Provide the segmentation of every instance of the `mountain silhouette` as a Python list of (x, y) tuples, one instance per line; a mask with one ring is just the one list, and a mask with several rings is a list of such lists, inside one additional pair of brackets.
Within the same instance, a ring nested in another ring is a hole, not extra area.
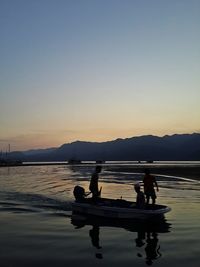
[(120, 138), (112, 141), (102, 142), (95, 142), (77, 141), (70, 143), (64, 144), (57, 148), (52, 148), (10, 153), (10, 157), (20, 159), (24, 161), (65, 161), (70, 159), (89, 160), (121, 161), (126, 160), (176, 160), (200, 160), (200, 133), (194, 133), (192, 134), (175, 134), (170, 136), (168, 135), (161, 137), (150, 135), (122, 139)]

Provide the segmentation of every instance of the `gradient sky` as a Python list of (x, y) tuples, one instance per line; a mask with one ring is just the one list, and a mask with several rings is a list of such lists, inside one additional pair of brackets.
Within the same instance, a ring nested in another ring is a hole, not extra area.
[(0, 148), (4, 149), (10, 142), (12, 150), (22, 150), (58, 146), (62, 144), (77, 140), (96, 141), (104, 141), (147, 134), (152, 134), (161, 136), (167, 134), (200, 132), (200, 0), (195, 0), (87, 0), (0, 0)]

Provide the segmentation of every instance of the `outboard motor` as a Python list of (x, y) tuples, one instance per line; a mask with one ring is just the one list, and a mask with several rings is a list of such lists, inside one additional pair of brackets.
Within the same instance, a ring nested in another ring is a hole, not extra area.
[(80, 201), (84, 199), (85, 197), (85, 189), (83, 187), (79, 186), (75, 186), (73, 192), (74, 196), (76, 200), (76, 201)]

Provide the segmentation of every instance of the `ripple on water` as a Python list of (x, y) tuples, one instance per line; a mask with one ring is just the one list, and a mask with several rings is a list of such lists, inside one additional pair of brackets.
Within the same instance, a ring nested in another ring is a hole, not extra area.
[[(0, 170), (0, 218), (1, 226), (0, 231), (1, 237), (0, 242), (1, 250), (0, 258), (2, 266), (50, 266), (64, 266), (71, 264), (79, 266), (83, 263), (89, 266), (95, 266), (100, 263), (106, 266), (133, 266), (146, 265), (147, 258), (151, 256), (152, 263), (164, 266), (179, 266), (183, 267), (190, 266), (197, 267), (199, 262), (199, 222), (200, 218), (199, 211), (200, 196), (199, 191), (199, 183), (191, 179), (187, 180), (180, 177), (158, 176), (157, 178), (160, 188), (157, 201), (171, 207), (172, 211), (166, 215), (167, 231), (163, 232), (163, 228), (147, 229), (141, 229), (141, 225), (132, 224), (128, 225), (117, 225), (110, 222), (92, 222), (85, 219), (77, 226), (72, 219), (71, 204), (73, 200), (73, 187), (78, 184), (84, 186), (87, 192), (90, 176), (93, 168), (70, 168), (59, 166), (38, 166), (36, 167), (24, 167)], [(103, 187), (102, 193), (104, 197), (122, 198), (132, 200), (136, 199), (132, 184), (143, 179), (141, 174), (134, 174), (107, 172), (102, 172), (99, 186)], [(153, 254), (149, 255), (150, 251), (155, 254), (153, 259)], [(155, 249), (158, 249), (157, 255)]]

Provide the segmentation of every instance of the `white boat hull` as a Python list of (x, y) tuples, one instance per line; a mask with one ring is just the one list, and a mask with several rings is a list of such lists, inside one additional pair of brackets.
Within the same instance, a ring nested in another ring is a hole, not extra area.
[(107, 206), (101, 203), (100, 204), (84, 203), (74, 202), (72, 205), (73, 212), (78, 212), (76, 213), (91, 215), (109, 218), (128, 219), (133, 219), (138, 218), (143, 219), (150, 218), (158, 216), (163, 216), (163, 215), (171, 210), (169, 207), (160, 205), (161, 208), (155, 209), (140, 209), (132, 207), (128, 208), (124, 207), (113, 207)]

